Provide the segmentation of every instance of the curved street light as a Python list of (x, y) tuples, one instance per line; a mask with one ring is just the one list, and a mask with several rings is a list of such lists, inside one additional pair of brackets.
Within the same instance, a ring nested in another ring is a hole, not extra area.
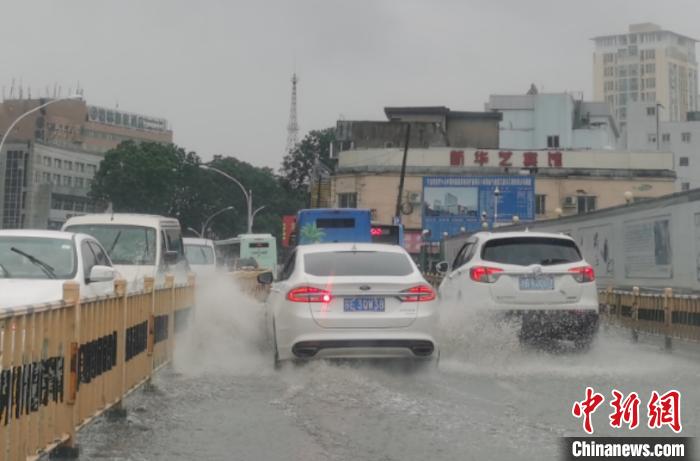
[(223, 208), (212, 214), (205, 220), (201, 230), (200, 235), (202, 238), (206, 238), (206, 232), (209, 225), (213, 218), (227, 211), (234, 210), (235, 210), (235, 207), (231, 206), (230, 206)]
[(188, 230), (196, 235), (197, 237), (202, 238), (202, 236), (199, 231), (191, 227), (189, 227), (185, 230)]
[(53, 99), (30, 110), (18, 116), (12, 123), (8, 128), (0, 141), (0, 154), (1, 154), (6, 140), (16, 125), (23, 119), (29, 115), (38, 111), (52, 104), (62, 101), (80, 99), (82, 99), (82, 95), (77, 94), (67, 97), (63, 98)]
[(253, 219), (256, 213), (263, 209), (265, 206), (261, 207), (254, 211), (252, 209), (252, 198), (253, 190), (247, 190), (239, 180), (219, 169), (208, 165), (200, 165), (200, 168), (205, 170), (212, 171), (220, 175), (225, 177), (236, 184), (240, 188), (243, 193), (246, 200), (247, 210), (247, 232), (248, 234), (252, 233)]

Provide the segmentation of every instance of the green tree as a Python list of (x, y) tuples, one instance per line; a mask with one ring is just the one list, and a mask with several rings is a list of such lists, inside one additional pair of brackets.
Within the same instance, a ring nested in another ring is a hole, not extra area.
[(306, 193), (306, 189), (309, 183), (310, 175), (313, 173), (317, 157), (326, 166), (331, 167), (332, 163), (330, 157), (330, 146), (335, 140), (335, 128), (327, 128), (322, 130), (314, 130), (310, 132), (299, 142), (294, 150), (283, 158), (281, 170), (284, 185), (291, 191), (299, 193)]
[[(247, 208), (244, 196), (238, 187), (229, 180), (215, 173), (200, 168), (201, 159), (195, 154), (173, 145), (125, 142), (107, 153), (95, 177), (90, 194), (93, 200), (105, 204), (111, 201), (114, 212), (153, 213), (178, 218), (183, 229), (191, 227), (199, 231), (206, 218), (224, 207), (234, 206), (235, 210), (220, 214), (211, 222), (212, 236), (216, 238), (229, 238), (246, 231)], [(253, 233), (270, 233), (279, 237), (281, 233), (281, 215), (294, 213), (304, 204), (297, 196), (284, 188), (281, 179), (269, 168), (259, 168), (231, 157), (216, 156), (211, 165), (238, 179), (247, 189), (253, 191), (254, 207), (266, 206), (255, 218)]]
[(174, 215), (188, 204), (193, 198), (188, 194), (187, 179), (195, 176), (198, 169), (199, 157), (193, 152), (188, 152), (172, 144), (165, 144), (145, 142), (141, 143), (127, 141), (122, 143), (116, 148), (107, 152), (94, 179), (90, 195), (94, 201), (104, 203), (111, 202), (115, 211)]

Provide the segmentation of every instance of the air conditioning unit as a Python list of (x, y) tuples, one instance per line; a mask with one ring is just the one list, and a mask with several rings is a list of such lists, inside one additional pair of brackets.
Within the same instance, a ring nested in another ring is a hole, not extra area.
[(566, 208), (575, 208), (577, 205), (576, 197), (574, 196), (565, 196), (563, 202), (563, 207)]
[(407, 202), (413, 205), (417, 205), (421, 204), (421, 193), (419, 192), (408, 192), (407, 196), (408, 199)]

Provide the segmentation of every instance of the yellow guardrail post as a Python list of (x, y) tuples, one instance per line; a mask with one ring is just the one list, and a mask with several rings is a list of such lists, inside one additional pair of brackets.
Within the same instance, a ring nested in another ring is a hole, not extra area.
[(79, 344), (81, 329), (80, 292), (79, 284), (75, 282), (65, 282), (63, 286), (63, 302), (68, 306), (64, 335), (66, 349), (64, 359), (64, 382), (67, 389), (66, 396), (66, 404), (59, 407), (64, 414), (62, 419), (67, 438), (62, 445), (62, 451), (77, 455), (78, 451), (76, 440), (76, 430), (79, 408), (76, 404), (79, 377), (78, 372), (78, 362)]
[(675, 300), (673, 296), (673, 292), (672, 288), (666, 288), (664, 291), (664, 331), (665, 337), (664, 346), (666, 350), (671, 350), (672, 348), (673, 320), (672, 315), (673, 317), (674, 304)]

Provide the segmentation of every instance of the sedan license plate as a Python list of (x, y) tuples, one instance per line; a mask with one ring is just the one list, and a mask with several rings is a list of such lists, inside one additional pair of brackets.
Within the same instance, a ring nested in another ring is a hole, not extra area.
[(357, 297), (355, 298), (344, 298), (343, 302), (344, 304), (344, 312), (385, 312), (385, 302), (384, 298), (370, 297)]
[(554, 290), (554, 278), (551, 276), (519, 276), (519, 289), (523, 291), (537, 291)]

